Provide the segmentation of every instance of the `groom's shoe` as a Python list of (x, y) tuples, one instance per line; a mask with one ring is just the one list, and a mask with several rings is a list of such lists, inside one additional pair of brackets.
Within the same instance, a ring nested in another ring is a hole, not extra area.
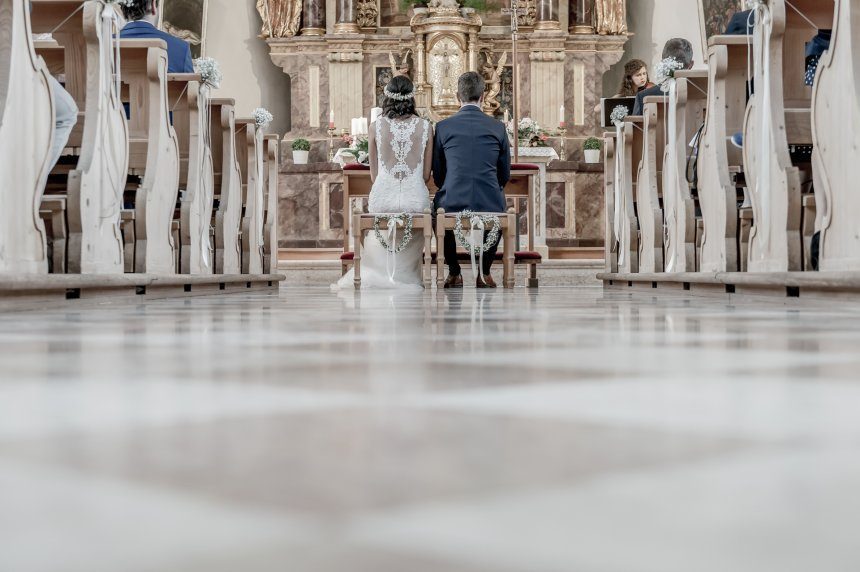
[(444, 286), (445, 289), (459, 288), (463, 288), (463, 280), (462, 275), (449, 275), (445, 281)]
[(493, 279), (491, 275), (483, 275), (483, 283), (480, 277), (476, 279), (476, 288), (488, 288), (493, 289), (497, 288), (497, 286)]

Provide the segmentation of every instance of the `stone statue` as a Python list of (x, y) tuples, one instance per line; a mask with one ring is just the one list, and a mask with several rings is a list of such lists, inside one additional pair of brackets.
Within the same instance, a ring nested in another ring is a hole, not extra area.
[(389, 51), (389, 58), (392, 76), (402, 75), (411, 78), (411, 67), (409, 59), (411, 55), (412, 51), (407, 49), (405, 53), (399, 54), (399, 60)]
[(626, 13), (626, 0), (595, 0), (594, 11), (594, 15), (596, 32), (601, 35), (614, 35), (627, 34)]
[(262, 25), (261, 38), (282, 38), (295, 36), (300, 29), (302, 5), (302, 0), (257, 0), (256, 7), (262, 19)]
[(481, 70), (481, 73), (485, 80), (487, 88), (484, 100), (484, 111), (494, 115), (502, 105), (498, 102), (497, 98), (501, 90), (501, 76), (507, 63), (508, 53), (504, 52), (495, 65), (492, 60), (492, 53), (486, 52), (485, 56), (486, 58)]

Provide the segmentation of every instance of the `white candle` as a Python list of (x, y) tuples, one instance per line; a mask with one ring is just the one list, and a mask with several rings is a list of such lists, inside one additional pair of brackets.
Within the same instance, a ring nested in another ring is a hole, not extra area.
[(561, 104), (559, 114), (559, 125), (562, 127), (566, 126), (565, 125), (565, 106)]
[(504, 112), (504, 122), (506, 126), (509, 122), (509, 113), (507, 109)]
[(368, 118), (364, 117), (360, 118), (360, 126), (361, 132), (360, 130), (361, 135), (367, 135), (368, 133)]
[(335, 126), (335, 115), (333, 109), (331, 109), (329, 115), (329, 128), (334, 130)]
[(354, 136), (358, 134), (359, 129), (358, 124), (358, 119), (356, 118), (352, 118), (351, 121), (351, 125), (350, 134)]

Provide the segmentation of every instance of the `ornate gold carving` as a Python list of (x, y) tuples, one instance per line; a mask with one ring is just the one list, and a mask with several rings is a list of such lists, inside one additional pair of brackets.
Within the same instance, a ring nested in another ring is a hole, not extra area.
[(535, 27), (537, 15), (536, 4), (536, 0), (525, 0), (520, 2), (520, 10), (525, 11), (518, 16), (518, 22), (520, 26), (527, 27)]
[(485, 60), (482, 66), (481, 71), (486, 83), (487, 89), (484, 100), (484, 111), (492, 115), (498, 111), (501, 105), (497, 99), (501, 90), (501, 77), (507, 62), (508, 55), (505, 51), (495, 64), (492, 59), (492, 53), (488, 51), (485, 54)]
[(626, 13), (626, 0), (595, 0), (594, 11), (596, 32), (601, 35), (616, 35), (627, 34)]
[(377, 26), (378, 16), (379, 12), (376, 0), (358, 0), (357, 5), (357, 14), (356, 21), (358, 26), (362, 29), (375, 29)]
[(438, 40), (433, 46), (429, 54), (428, 78), (433, 90), (432, 103), (434, 107), (441, 106), (457, 106), (456, 88), (459, 75), (464, 72), (464, 55), (463, 51), (454, 39), (446, 36)]
[(295, 36), (299, 30), (301, 20), (302, 0), (257, 0), (256, 7), (262, 19), (261, 38), (282, 38)]

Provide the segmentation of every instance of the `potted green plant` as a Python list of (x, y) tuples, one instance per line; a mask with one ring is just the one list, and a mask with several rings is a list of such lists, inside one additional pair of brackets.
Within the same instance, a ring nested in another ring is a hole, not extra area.
[(411, 9), (414, 14), (421, 12), (426, 12), (428, 9), (428, 0), (400, 0), (400, 7), (403, 12), (407, 12)]
[(585, 162), (589, 164), (595, 164), (600, 162), (601, 143), (599, 139), (595, 137), (589, 137), (585, 142), (583, 146), (585, 159)]
[(293, 162), (298, 165), (308, 164), (309, 153), (311, 146), (309, 141), (305, 139), (300, 138), (295, 140), (292, 144)]

